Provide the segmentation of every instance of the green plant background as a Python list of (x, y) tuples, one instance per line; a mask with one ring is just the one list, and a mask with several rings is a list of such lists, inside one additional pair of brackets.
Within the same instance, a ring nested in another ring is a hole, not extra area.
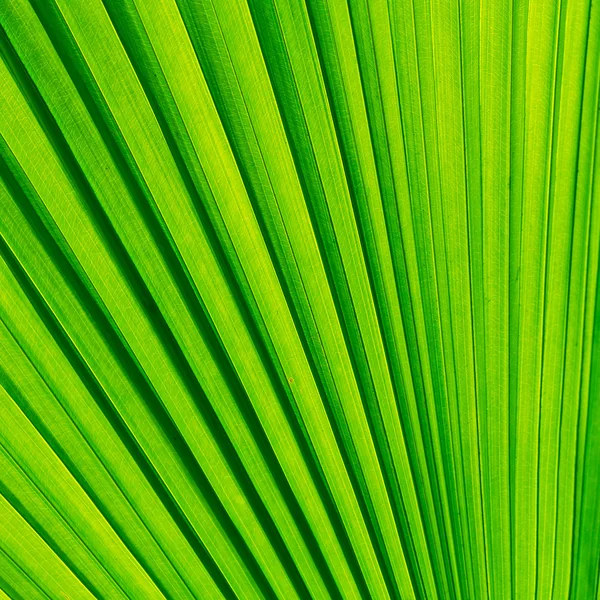
[(0, 0), (0, 599), (256, 599), (593, 600), (600, 597), (600, 313), (597, 309), (600, 238), (600, 3), (587, 0)]

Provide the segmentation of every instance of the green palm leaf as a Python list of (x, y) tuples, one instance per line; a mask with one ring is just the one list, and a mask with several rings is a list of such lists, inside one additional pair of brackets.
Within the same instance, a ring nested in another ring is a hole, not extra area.
[(455, 0), (0, 0), (0, 598), (159, 598), (528, 599), (600, 599), (600, 237), (600, 7), (589, 0)]

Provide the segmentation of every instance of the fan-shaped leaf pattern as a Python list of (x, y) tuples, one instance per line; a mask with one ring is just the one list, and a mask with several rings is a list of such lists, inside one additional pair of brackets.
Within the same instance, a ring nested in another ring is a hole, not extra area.
[(590, 600), (600, 596), (600, 323), (598, 274), (600, 243), (600, 5), (586, 0), (0, 0), (0, 597), (18, 599), (299, 598)]

